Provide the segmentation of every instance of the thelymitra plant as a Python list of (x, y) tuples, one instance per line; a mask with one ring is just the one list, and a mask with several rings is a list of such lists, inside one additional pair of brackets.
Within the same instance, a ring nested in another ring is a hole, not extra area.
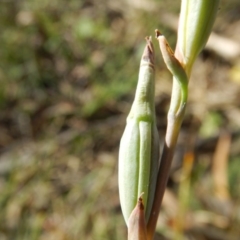
[(155, 84), (154, 79), (155, 67), (155, 53), (151, 37), (146, 38), (147, 42), (141, 59), (138, 82), (136, 91), (134, 101), (127, 119), (127, 123), (121, 140), (119, 154), (119, 186), (120, 202), (123, 214), (128, 230), (128, 240), (152, 240), (154, 236), (157, 221), (162, 199), (168, 178), (172, 159), (187, 104), (188, 90), (188, 84), (192, 66), (197, 56), (205, 45), (209, 36), (218, 10), (219, 0), (182, 0), (181, 5), (180, 20), (178, 30), (177, 46), (174, 53), (163, 34), (157, 30), (155, 32), (163, 58), (166, 66), (173, 76), (173, 85), (170, 106), (167, 118), (168, 119), (164, 145), (161, 155), (159, 148), (159, 138), (156, 125), (155, 104)]
[(148, 221), (154, 196), (158, 168), (159, 166), (159, 138), (156, 126), (156, 122), (154, 98), (154, 90), (155, 86), (154, 79), (154, 51), (151, 38), (147, 38), (147, 44), (144, 51), (140, 65), (139, 78), (135, 98), (130, 112), (127, 118), (127, 124), (120, 143), (119, 160), (119, 188), (122, 210), (125, 220), (128, 226), (128, 219), (132, 211), (136, 204), (136, 202), (141, 193), (144, 193), (142, 197), (145, 204), (145, 216)]

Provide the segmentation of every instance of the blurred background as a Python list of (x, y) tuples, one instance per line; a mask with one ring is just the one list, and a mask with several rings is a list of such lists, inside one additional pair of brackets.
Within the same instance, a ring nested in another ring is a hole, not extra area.
[[(154, 35), (155, 28), (160, 29), (174, 48), (176, 41), (176, 32), (180, 5), (180, 1), (134, 0), (66, 0), (0, 0), (0, 240), (84, 240), (126, 239), (126, 229), (119, 203), (117, 179), (118, 151), (119, 143), (134, 96), (140, 59), (145, 43), (144, 36)], [(213, 33), (206, 47), (195, 62), (190, 83), (189, 101), (160, 215), (157, 227), (157, 239), (232, 240), (239, 239), (240, 233), (240, 77), (240, 0), (222, 0), (214, 27)], [(156, 106), (158, 130), (163, 141), (166, 124), (166, 119), (171, 93), (171, 76), (163, 63), (157, 43), (154, 39), (156, 54)]]

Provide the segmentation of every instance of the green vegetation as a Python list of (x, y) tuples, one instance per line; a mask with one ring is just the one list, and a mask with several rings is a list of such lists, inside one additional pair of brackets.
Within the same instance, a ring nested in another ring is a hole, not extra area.
[[(160, 28), (168, 38), (171, 46), (176, 45), (175, 30), (171, 26), (171, 21), (163, 20), (167, 15), (173, 22), (179, 11), (179, 6), (171, 1), (149, 1), (149, 8), (126, 1), (121, 2), (115, 1), (92, 0), (50, 1), (25, 0), (19, 1), (4, 0), (0, 2), (0, 162), (0, 240), (73, 240), (84, 239), (89, 240), (126, 239), (126, 229), (120, 208), (117, 181), (117, 166), (119, 141), (125, 125), (125, 121), (135, 91), (140, 57), (145, 43), (144, 36), (154, 35), (154, 28)], [(180, 152), (178, 146), (170, 177), (171, 181), (167, 189), (171, 193), (162, 207), (162, 216), (157, 226), (157, 231), (170, 239), (176, 215), (171, 211), (179, 205), (178, 191), (181, 187), (181, 171), (182, 151), (195, 151), (195, 160), (193, 170), (189, 179), (189, 194), (191, 198), (185, 209), (184, 233), (188, 236), (210, 239), (231, 239), (238, 239), (240, 218), (239, 140), (239, 83), (231, 81), (230, 69), (239, 67), (237, 59), (224, 58), (211, 50), (206, 50), (197, 60), (198, 67), (193, 66), (193, 77), (190, 82), (189, 103), (179, 141)], [(227, 157), (228, 162), (229, 198), (226, 203), (230, 210), (230, 215), (220, 212), (224, 205), (218, 205), (219, 199), (214, 198), (211, 166), (219, 134), (224, 128), (232, 138), (230, 151)], [(163, 60), (158, 56), (155, 63), (158, 65), (156, 83), (157, 123), (162, 137), (166, 124), (166, 112), (168, 108), (171, 88), (171, 78), (164, 65)], [(239, 36), (234, 32), (239, 26), (239, 15), (235, 12), (240, 6), (238, 0), (222, 0), (215, 28), (216, 33), (239, 42)], [(202, 138), (201, 125), (209, 127), (216, 122), (213, 130), (208, 130), (207, 135)], [(207, 117), (217, 113), (217, 120)], [(158, 42), (153, 40), (156, 50)]]

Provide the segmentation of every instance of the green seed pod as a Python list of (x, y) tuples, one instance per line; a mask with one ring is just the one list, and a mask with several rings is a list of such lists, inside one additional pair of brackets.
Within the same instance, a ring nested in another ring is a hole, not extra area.
[(177, 56), (185, 67), (188, 74), (190, 73), (193, 64), (197, 56), (205, 45), (211, 32), (218, 8), (220, 0), (182, 0), (181, 6), (180, 21), (178, 31), (178, 38), (176, 52)]
[(119, 190), (121, 207), (127, 226), (129, 217), (135, 206), (139, 196), (143, 193), (143, 202), (145, 206), (145, 213), (146, 223), (149, 217), (153, 201), (155, 191), (157, 174), (159, 165), (159, 138), (156, 126), (155, 108), (154, 99), (155, 86), (154, 77), (154, 51), (151, 39), (147, 39), (147, 43), (141, 60), (138, 83), (134, 101), (130, 112), (127, 119), (127, 124), (121, 140), (119, 152)]

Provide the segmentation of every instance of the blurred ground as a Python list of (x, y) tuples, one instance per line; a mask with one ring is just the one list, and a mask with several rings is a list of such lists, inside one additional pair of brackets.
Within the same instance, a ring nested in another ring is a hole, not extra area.
[[(0, 240), (25, 240), (126, 239), (126, 230), (119, 204), (117, 182), (118, 145), (132, 101), (136, 84), (140, 57), (143, 49), (145, 36), (154, 34), (154, 28), (161, 29), (173, 47), (176, 41), (176, 30), (180, 1), (128, 0), (117, 1), (99, 0), (43, 1), (33, 0), (0, 0), (0, 9), (0, 171)], [(189, 102), (161, 212), (157, 229), (159, 239), (230, 240), (239, 239), (240, 231), (240, 89), (240, 2), (236, 0), (222, 0), (212, 37), (207, 47), (200, 55), (195, 64), (191, 78)], [(166, 123), (166, 118), (171, 90), (171, 77), (164, 65), (155, 40), (158, 67), (156, 77), (156, 104), (159, 132), (163, 139)]]

